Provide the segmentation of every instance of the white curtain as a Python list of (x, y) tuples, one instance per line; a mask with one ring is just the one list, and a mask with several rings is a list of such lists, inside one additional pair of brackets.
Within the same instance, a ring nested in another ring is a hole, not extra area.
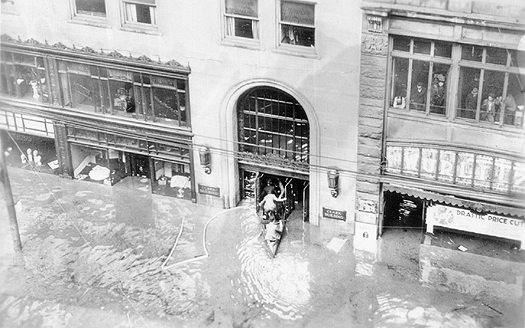
[(255, 40), (259, 40), (259, 22), (254, 20), (252, 20), (252, 29), (253, 37)]
[(136, 5), (134, 4), (125, 3), (126, 9), (126, 21), (131, 22), (137, 22), (137, 16)]
[(149, 7), (150, 14), (151, 20), (151, 24), (153, 25), (157, 25), (156, 18), (156, 8), (154, 7)]
[(235, 30), (235, 22), (233, 17), (226, 17), (226, 35), (229, 36), (235, 36), (234, 32)]

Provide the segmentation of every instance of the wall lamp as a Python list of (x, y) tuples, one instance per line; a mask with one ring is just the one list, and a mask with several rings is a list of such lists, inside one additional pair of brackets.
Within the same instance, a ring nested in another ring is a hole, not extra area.
[(207, 147), (202, 147), (199, 149), (199, 153), (200, 163), (203, 167), (206, 174), (210, 174), (211, 172), (211, 166), (210, 168), (211, 160), (211, 156), (210, 149)]
[(339, 172), (334, 169), (330, 169), (327, 174), (328, 180), (328, 184), (331, 194), (334, 198), (338, 196), (338, 190), (339, 176)]

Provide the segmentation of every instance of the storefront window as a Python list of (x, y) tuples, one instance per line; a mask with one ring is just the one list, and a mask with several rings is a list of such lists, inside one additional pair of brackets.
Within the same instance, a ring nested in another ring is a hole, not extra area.
[(192, 190), (190, 170), (189, 164), (172, 162), (169, 161), (154, 159), (154, 168), (155, 170), (153, 180), (154, 181), (153, 188), (153, 193), (158, 194), (186, 199), (192, 199)]
[(34, 56), (4, 51), (2, 51), (1, 60), (0, 80), (1, 85), (0, 89), (3, 95), (10, 96), (33, 102), (49, 103), (50, 99), (46, 71), (43, 58)]
[(187, 126), (187, 115), (186, 80), (156, 76), (143, 73), (135, 73), (127, 70), (113, 69), (92, 65), (87, 65), (61, 61), (59, 65), (59, 70), (63, 101), (64, 106), (80, 110), (108, 115), (116, 115), (129, 118), (165, 123), (170, 125)]

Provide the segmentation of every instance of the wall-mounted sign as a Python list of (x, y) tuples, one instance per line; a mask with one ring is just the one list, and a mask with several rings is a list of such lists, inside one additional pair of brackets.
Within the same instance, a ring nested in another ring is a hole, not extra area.
[(525, 220), (511, 217), (507, 217), (491, 214), (478, 214), (466, 209), (452, 207), (441, 205), (435, 205), (427, 208), (426, 216), (427, 232), (433, 233), (433, 226), (439, 226), (448, 228), (504, 238), (521, 241), (521, 248), (524, 249), (525, 245)]
[(340, 220), (345, 221), (346, 221), (346, 211), (342, 211), (330, 209), (323, 207), (323, 217)]
[(199, 184), (198, 185), (198, 192), (201, 194), (210, 195), (216, 197), (220, 197), (220, 188), (218, 187), (212, 187)]
[(460, 185), (468, 187), (507, 193), (516, 192), (525, 193), (525, 162), (485, 155), (459, 151), (407, 146), (387, 146), (387, 165), (386, 172), (395, 174), (399, 174)]

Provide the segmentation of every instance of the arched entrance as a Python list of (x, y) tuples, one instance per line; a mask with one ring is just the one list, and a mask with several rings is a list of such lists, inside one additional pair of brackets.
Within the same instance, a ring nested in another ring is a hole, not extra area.
[(286, 193), (288, 206), (291, 214), (295, 211), (294, 216), (308, 220), (309, 194), (310, 129), (310, 125), (305, 111), (298, 101), (285, 92), (276, 88), (267, 86), (258, 86), (245, 91), (238, 99), (237, 106), (238, 140), (237, 144), (239, 175), (243, 182), (239, 184), (241, 197), (252, 198), (257, 201), (261, 200), (263, 188), (268, 183), (284, 186), (282, 192)]

